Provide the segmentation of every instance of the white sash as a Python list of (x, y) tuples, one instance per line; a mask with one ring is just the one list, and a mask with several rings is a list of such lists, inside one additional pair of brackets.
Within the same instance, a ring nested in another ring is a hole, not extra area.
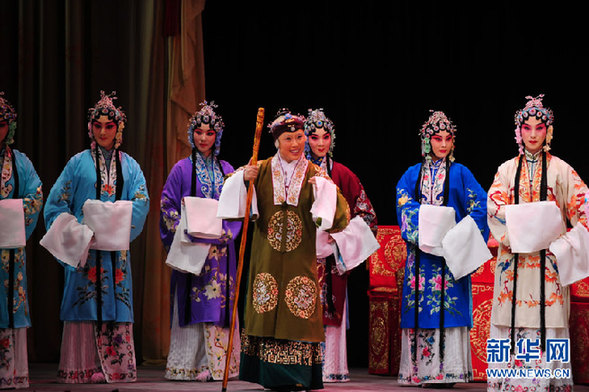
[(79, 266), (84, 266), (86, 262), (93, 234), (92, 230), (87, 226), (78, 222), (75, 216), (69, 213), (63, 212), (55, 219), (50, 228), (42, 238), (40, 244), (44, 247), (57, 259), (75, 268)]
[(181, 219), (186, 219), (186, 227), (189, 235), (200, 238), (214, 239), (222, 237), (222, 219), (217, 218), (218, 202), (216, 199), (189, 196), (185, 196), (183, 200), (185, 207), (186, 214), (182, 214)]
[(85, 202), (82, 208), (84, 217), (83, 221), (94, 233), (94, 240), (91, 245), (91, 249), (110, 251), (130, 250), (129, 249), (132, 215), (132, 201), (124, 200), (119, 200), (113, 203), (109, 201), (105, 202), (91, 199)]
[(5, 199), (0, 201), (0, 248), (17, 248), (24, 247), (26, 244), (25, 217), (24, 216), (23, 199)]
[(451, 207), (422, 204), (419, 209), (418, 223), (419, 249), (425, 252), (438, 256), (443, 256), (442, 241), (447, 232), (456, 225), (455, 218), (455, 210)]

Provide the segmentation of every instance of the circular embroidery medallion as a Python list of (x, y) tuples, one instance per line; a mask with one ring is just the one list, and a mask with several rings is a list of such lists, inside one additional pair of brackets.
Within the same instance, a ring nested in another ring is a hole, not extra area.
[(317, 292), (318, 294), (316, 283), (311, 279), (305, 276), (298, 276), (289, 281), (285, 291), (285, 301), (290, 311), (296, 316), (304, 319), (308, 319), (314, 313), (317, 300)]
[(254, 309), (258, 313), (264, 313), (272, 310), (277, 306), (278, 290), (277, 282), (274, 277), (268, 273), (260, 273), (256, 275), (253, 284), (253, 289), (252, 300)]
[(267, 238), (272, 248), (277, 251), (281, 251), (281, 246), (283, 239), (283, 234), (285, 234), (285, 252), (291, 251), (297, 248), (301, 242), (302, 232), (302, 222), (296, 213), (292, 211), (286, 211), (286, 231), (283, 226), (285, 221), (285, 211), (277, 211), (271, 218), (268, 224)]

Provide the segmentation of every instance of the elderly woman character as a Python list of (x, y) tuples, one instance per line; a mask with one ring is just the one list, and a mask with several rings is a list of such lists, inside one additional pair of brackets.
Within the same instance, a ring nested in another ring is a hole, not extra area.
[[(245, 205), (245, 182), (252, 181), (257, 195), (257, 209), (259, 216), (254, 225), (249, 271), (240, 371), (240, 378), (274, 390), (322, 389), (321, 354), (320, 344), (324, 339), (323, 319), (316, 261), (316, 234), (318, 227), (331, 232), (343, 230), (349, 222), (347, 202), (321, 168), (307, 160), (304, 155), (305, 145), (304, 118), (282, 109), (269, 126), (278, 151), (273, 157), (237, 171), (225, 184), (219, 205)], [(311, 210), (317, 201), (330, 207)]]

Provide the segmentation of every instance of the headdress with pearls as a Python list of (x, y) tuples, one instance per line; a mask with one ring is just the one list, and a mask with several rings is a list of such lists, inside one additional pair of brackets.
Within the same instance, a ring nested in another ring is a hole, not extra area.
[(117, 99), (115, 90), (108, 95), (103, 92), (105, 91), (100, 91), (101, 97), (94, 107), (93, 107), (88, 110), (88, 129), (90, 138), (93, 144), (96, 143), (92, 129), (92, 123), (98, 120), (101, 116), (105, 116), (110, 120), (117, 124), (117, 131), (115, 137), (114, 149), (118, 149), (122, 142), (122, 133), (127, 120), (126, 116), (121, 107), (116, 107), (113, 101)]
[(218, 106), (212, 100), (209, 104), (206, 100), (200, 103), (201, 109), (195, 112), (193, 116), (190, 119), (188, 125), (188, 139), (192, 148), (195, 148), (194, 135), (194, 131), (199, 128), (204, 124), (208, 124), (210, 129), (216, 132), (216, 135), (213, 154), (217, 156), (220, 151), (221, 139), (223, 131), (225, 125), (220, 115), (215, 112), (215, 110)]
[[(431, 159), (430, 154), (432, 150), (431, 145), (431, 137), (439, 132), (446, 131), (451, 134), (453, 138), (455, 137), (456, 129), (455, 125), (451, 121), (442, 111), (436, 111), (430, 110), (430, 116), (426, 122), (422, 126), (419, 132), (421, 140), (421, 155), (427, 160)], [(454, 161), (453, 151), (454, 153), (454, 145), (449, 155), (450, 161)]]
[(529, 118), (534, 117), (544, 123), (547, 127), (546, 139), (543, 148), (546, 153), (550, 150), (550, 145), (553, 135), (553, 128), (554, 116), (552, 110), (544, 107), (542, 100), (545, 94), (541, 94), (536, 97), (526, 96), (527, 101), (525, 107), (519, 110), (515, 114), (514, 120), (516, 125), (515, 134), (516, 134), (515, 139), (519, 148), (519, 154), (523, 154), (524, 150), (523, 140), (521, 134), (521, 127)]
[[(333, 123), (325, 114), (322, 108), (318, 109), (308, 109), (308, 114), (306, 119), (304, 123), (304, 127), (305, 135), (308, 136), (313, 133), (318, 129), (323, 129), (331, 135), (331, 142), (330, 147), (328, 153), (331, 158), (333, 155), (333, 151), (335, 143), (335, 128)], [(307, 142), (305, 148), (305, 152), (308, 159), (311, 155), (311, 151), (307, 138)]]

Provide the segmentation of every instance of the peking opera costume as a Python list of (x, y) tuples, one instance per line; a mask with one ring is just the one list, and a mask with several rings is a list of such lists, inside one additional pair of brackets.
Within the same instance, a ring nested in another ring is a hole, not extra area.
[[(58, 381), (68, 383), (132, 382), (136, 380), (137, 374), (133, 333), (133, 307), (131, 265), (129, 243), (141, 233), (149, 208), (149, 198), (145, 179), (139, 164), (127, 154), (119, 150), (126, 119), (124, 112), (113, 104), (114, 94), (106, 95), (101, 91), (101, 98), (94, 107), (89, 109), (88, 124), (91, 148), (74, 155), (68, 162), (53, 186), (47, 200), (44, 215), (48, 232), (41, 242), (58, 260), (64, 267), (65, 281), (60, 316), (64, 323)], [(102, 120), (115, 123), (116, 131), (113, 147), (109, 150), (98, 143), (93, 132), (93, 125)]]
[[(203, 381), (223, 379), (230, 325), (230, 314), (235, 296), (236, 254), (234, 241), (241, 228), (241, 222), (224, 220), (219, 226), (219, 235), (212, 238), (192, 237), (191, 242), (207, 246), (206, 252), (201, 256), (202, 262), (197, 268), (181, 264), (181, 260), (175, 258), (174, 239), (178, 237), (182, 215), (188, 208), (182, 208), (182, 203), (190, 203), (190, 197), (201, 203), (204, 199), (219, 200), (225, 177), (235, 171), (228, 162), (218, 159), (224, 124), (221, 117), (214, 111), (215, 105), (205, 101), (202, 108), (193, 115), (189, 122), (188, 137), (192, 150), (192, 155), (177, 162), (172, 169), (164, 186), (161, 199), (160, 230), (162, 241), (168, 253), (167, 264), (173, 268), (171, 279), (171, 340), (166, 369), (165, 378), (173, 380), (194, 380)], [(204, 156), (195, 145), (195, 129), (200, 128), (207, 123), (215, 133), (215, 141), (209, 156)], [(237, 337), (233, 342), (232, 355), (229, 377), (238, 376), (240, 341)], [(196, 220), (205, 220), (203, 211), (196, 210)], [(207, 205), (207, 210), (216, 208), (214, 202), (212, 207)], [(240, 335), (236, 324), (236, 337)]]
[[(486, 246), (488, 231), (486, 220), (486, 193), (469, 170), (464, 165), (454, 162), (453, 147), (445, 158), (435, 159), (430, 140), (439, 132), (446, 131), (454, 141), (456, 128), (443, 112), (437, 111), (432, 113), (420, 130), (422, 162), (409, 168), (397, 183), (397, 218), (401, 228), (401, 234), (407, 245), (407, 255), (402, 292), (401, 317), (402, 337), (400, 367), (398, 379), (400, 384), (411, 385), (449, 386), (458, 382), (468, 382), (472, 375), (472, 369), (469, 330), (472, 326), (472, 293), (469, 273), (475, 270), (476, 266), (465, 272), (463, 277), (455, 278), (455, 272), (450, 267), (450, 257), (458, 253), (444, 249), (447, 237), (466, 226), (471, 237), (458, 235), (457, 237), (474, 238), (482, 249), (482, 257), (476, 257), (482, 264), (491, 256)], [(475, 257), (469, 254), (457, 260), (458, 265), (468, 264)], [(469, 248), (471, 241), (462, 244), (459, 239), (457, 248)]]
[[(347, 360), (346, 330), (348, 323), (347, 278), (351, 269), (358, 265), (347, 265), (343, 266), (335, 262), (335, 256), (332, 254), (326, 257), (318, 255), (317, 262), (323, 310), (323, 323), (325, 327), (325, 342), (322, 346), (323, 350), (323, 382), (345, 382), (350, 381)], [(375, 235), (377, 228), (377, 220), (375, 211), (358, 177), (346, 166), (333, 160), (332, 156), (335, 143), (335, 131), (333, 122), (326, 117), (322, 109), (309, 110), (305, 123), (305, 131), (307, 138), (305, 155), (309, 160), (323, 169), (338, 187), (350, 207), (351, 218), (358, 216), (362, 218)], [(309, 143), (309, 138), (318, 129), (323, 129), (331, 135), (331, 142), (326, 156), (314, 158)]]
[[(342, 231), (349, 223), (349, 208), (344, 198), (324, 172), (305, 158), (303, 139), (298, 159), (286, 162), (279, 151), (271, 158), (258, 162), (259, 171), (253, 183), (258, 204), (252, 203), (252, 212), (259, 214), (254, 226), (249, 268), (240, 368), (240, 379), (260, 384), (274, 390), (306, 390), (323, 388), (322, 377), (322, 361), (320, 344), (324, 339), (323, 318), (316, 262), (316, 231), (320, 228), (333, 232)], [(224, 215), (242, 215), (246, 198), (243, 170), (239, 170), (225, 183), (219, 205), (219, 212)], [(304, 118), (285, 109), (280, 111), (269, 127), (278, 149), (280, 136), (285, 132), (302, 133)], [(317, 185), (308, 182), (314, 177)]]
[(0, 284), (0, 389), (17, 388), (28, 388), (29, 382), (27, 343), (27, 328), (31, 326), (27, 288), (25, 246), (36, 225), (43, 203), (42, 184), (30, 160), (21, 152), (9, 146), (13, 143), (17, 124), (17, 113), (0, 91), (0, 162), (1, 166), (0, 199), (0, 253), (1, 259)]
[[(549, 153), (552, 137), (554, 116), (552, 111), (543, 105), (543, 94), (535, 98), (528, 96), (526, 106), (515, 113), (516, 139), (519, 146), (518, 156), (505, 162), (499, 167), (488, 193), (488, 221), (492, 234), (499, 244), (492, 305), (490, 339), (507, 341), (509, 351), (504, 360), (491, 360), (488, 368), (507, 369), (571, 369), (570, 358), (549, 357), (551, 339), (569, 339), (569, 318), (570, 296), (569, 285), (589, 275), (587, 248), (589, 237), (587, 230), (587, 187), (573, 168), (565, 162)], [(488, 391), (571, 391), (573, 387), (572, 377), (558, 378), (488, 378)], [(534, 153), (530, 152), (522, 141), (522, 126), (532, 124), (543, 124), (546, 134), (542, 147)], [(518, 356), (521, 342), (539, 355), (527, 359)], [(567, 233), (565, 223), (571, 228)]]

